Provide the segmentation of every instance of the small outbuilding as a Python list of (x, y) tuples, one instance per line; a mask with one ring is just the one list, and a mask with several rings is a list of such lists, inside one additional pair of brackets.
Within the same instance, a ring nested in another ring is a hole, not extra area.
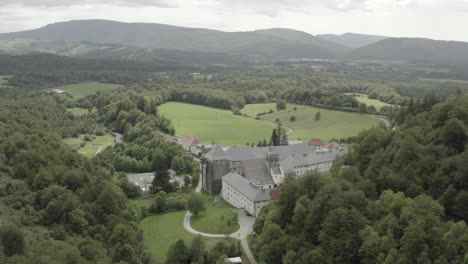
[(242, 259), (239, 257), (235, 257), (233, 258), (227, 258), (225, 261), (225, 263), (235, 264), (239, 264), (242, 263)]

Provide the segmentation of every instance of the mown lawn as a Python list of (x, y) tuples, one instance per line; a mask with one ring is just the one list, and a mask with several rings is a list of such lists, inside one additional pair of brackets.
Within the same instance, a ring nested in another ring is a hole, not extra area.
[[(163, 263), (166, 257), (166, 254), (171, 244), (175, 243), (177, 240), (182, 239), (186, 242), (188, 247), (190, 245), (191, 241), (195, 236), (184, 229), (183, 225), (183, 221), (186, 211), (181, 211), (179, 212), (172, 212), (148, 217), (142, 220), (139, 227), (143, 232), (144, 242), (145, 246), (151, 253), (151, 258), (153, 263)], [(217, 242), (226, 240), (230, 242), (234, 240), (230, 239), (223, 239), (205, 238), (207, 248), (212, 248)]]
[(382, 102), (379, 100), (374, 99), (370, 99), (369, 100), (368, 95), (364, 94), (352, 93), (347, 93), (350, 95), (354, 95), (355, 98), (361, 103), (363, 103), (369, 106), (373, 105), (378, 111), (384, 106), (391, 106), (393, 105), (383, 102)]
[(78, 150), (78, 153), (90, 158), (94, 156), (105, 149), (106, 147), (111, 146), (114, 144), (114, 138), (112, 135), (96, 136), (95, 140), (94, 140), (90, 142), (86, 142), (86, 144), (83, 148), (80, 144), (86, 141), (84, 139), (85, 135), (80, 135), (79, 138), (68, 138), (64, 139), (65, 143), (66, 143), (73, 148)]
[(261, 140), (270, 138), (272, 130), (275, 126), (267, 123), (249, 118), (234, 115), (231, 111), (218, 109), (202, 106), (183, 103), (171, 102), (159, 106), (159, 112), (171, 120), (175, 127), (177, 135), (189, 135), (194, 136), (207, 143), (213, 142), (225, 146), (244, 146), (248, 143), (255, 143)]
[(220, 203), (206, 202), (207, 210), (200, 213), (196, 216), (192, 216), (191, 221), (191, 225), (195, 230), (206, 233), (217, 234), (230, 234), (236, 232), (239, 228), (239, 224), (237, 220), (237, 214), (233, 211), (233, 207), (223, 200)]
[(122, 87), (121, 85), (115, 84), (104, 83), (94, 82), (87, 82), (83, 83), (71, 84), (47, 89), (50, 90), (60, 89), (70, 94), (74, 99), (78, 99), (89, 95), (97, 93), (99, 91), (106, 91), (116, 89)]
[[(381, 121), (369, 115), (330, 110), (308, 106), (292, 104), (288, 104), (288, 109), (270, 114), (264, 115), (260, 117), (263, 120), (274, 122), (279, 119), (283, 125), (293, 129), (294, 131), (289, 137), (289, 139), (297, 139), (307, 141), (313, 138), (321, 138), (322, 140), (326, 140), (344, 138), (357, 135), (361, 130), (370, 128), (377, 125)], [(319, 121), (314, 120), (317, 112), (320, 112), (321, 117)], [(291, 116), (295, 116), (296, 121), (292, 122), (290, 120)], [(297, 110), (293, 110), (295, 106)], [(254, 106), (258, 108), (261, 106)]]

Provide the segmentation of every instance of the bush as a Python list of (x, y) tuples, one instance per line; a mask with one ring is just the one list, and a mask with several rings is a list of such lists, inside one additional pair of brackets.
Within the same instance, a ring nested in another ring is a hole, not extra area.
[(297, 121), (296, 120), (296, 117), (294, 115), (290, 117), (290, 121), (293, 122)]
[(171, 210), (177, 211), (181, 211), (186, 209), (185, 206), (185, 202), (183, 200), (175, 199), (170, 199), (168, 202), (168, 209)]

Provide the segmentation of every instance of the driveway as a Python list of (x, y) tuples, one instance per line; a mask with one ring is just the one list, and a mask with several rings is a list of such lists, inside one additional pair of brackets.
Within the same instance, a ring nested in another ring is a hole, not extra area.
[[(246, 215), (243, 209), (236, 209), (238, 213), (238, 217), (239, 225), (240, 226), (239, 230), (231, 234), (212, 234), (204, 233), (197, 231), (191, 227), (190, 222), (192, 214), (188, 210), (184, 218), (183, 226), (188, 232), (206, 237), (213, 238), (220, 238), (229, 237), (234, 238), (241, 241), (241, 245), (245, 252), (251, 263), (252, 264), (256, 264), (255, 259), (249, 247), (247, 239), (248, 235), (253, 232), (253, 226), (255, 222), (255, 217)], [(199, 181), (194, 191), (200, 194), (202, 186), (202, 176), (200, 173)]]

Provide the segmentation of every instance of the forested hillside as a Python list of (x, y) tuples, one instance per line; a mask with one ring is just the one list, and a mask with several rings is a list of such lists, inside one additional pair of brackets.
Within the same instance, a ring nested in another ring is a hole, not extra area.
[(253, 247), (260, 261), (266, 263), (435, 263), (465, 263), (468, 259), (468, 229), (466, 225), (468, 218), (468, 151), (467, 144), (468, 96), (460, 96), (434, 106), (431, 110), (409, 118), (398, 130), (390, 130), (381, 127), (362, 132), (346, 157), (336, 163), (330, 174), (313, 174), (298, 180), (291, 180), (284, 185), (281, 200), (263, 211), (255, 225), (257, 236), (254, 240)]
[(126, 195), (114, 181), (112, 173), (106, 168), (95, 163), (73, 151), (61, 141), (61, 138), (76, 133), (83, 133), (86, 126), (82, 124), (83, 120), (76, 120), (74, 116), (66, 113), (65, 106), (61, 99), (35, 92), (1, 89), (0, 102), (0, 263), (109, 263), (113, 262), (138, 263), (148, 263), (149, 257), (142, 248), (141, 235), (137, 235), (136, 224), (141, 218), (140, 209), (128, 203)]

